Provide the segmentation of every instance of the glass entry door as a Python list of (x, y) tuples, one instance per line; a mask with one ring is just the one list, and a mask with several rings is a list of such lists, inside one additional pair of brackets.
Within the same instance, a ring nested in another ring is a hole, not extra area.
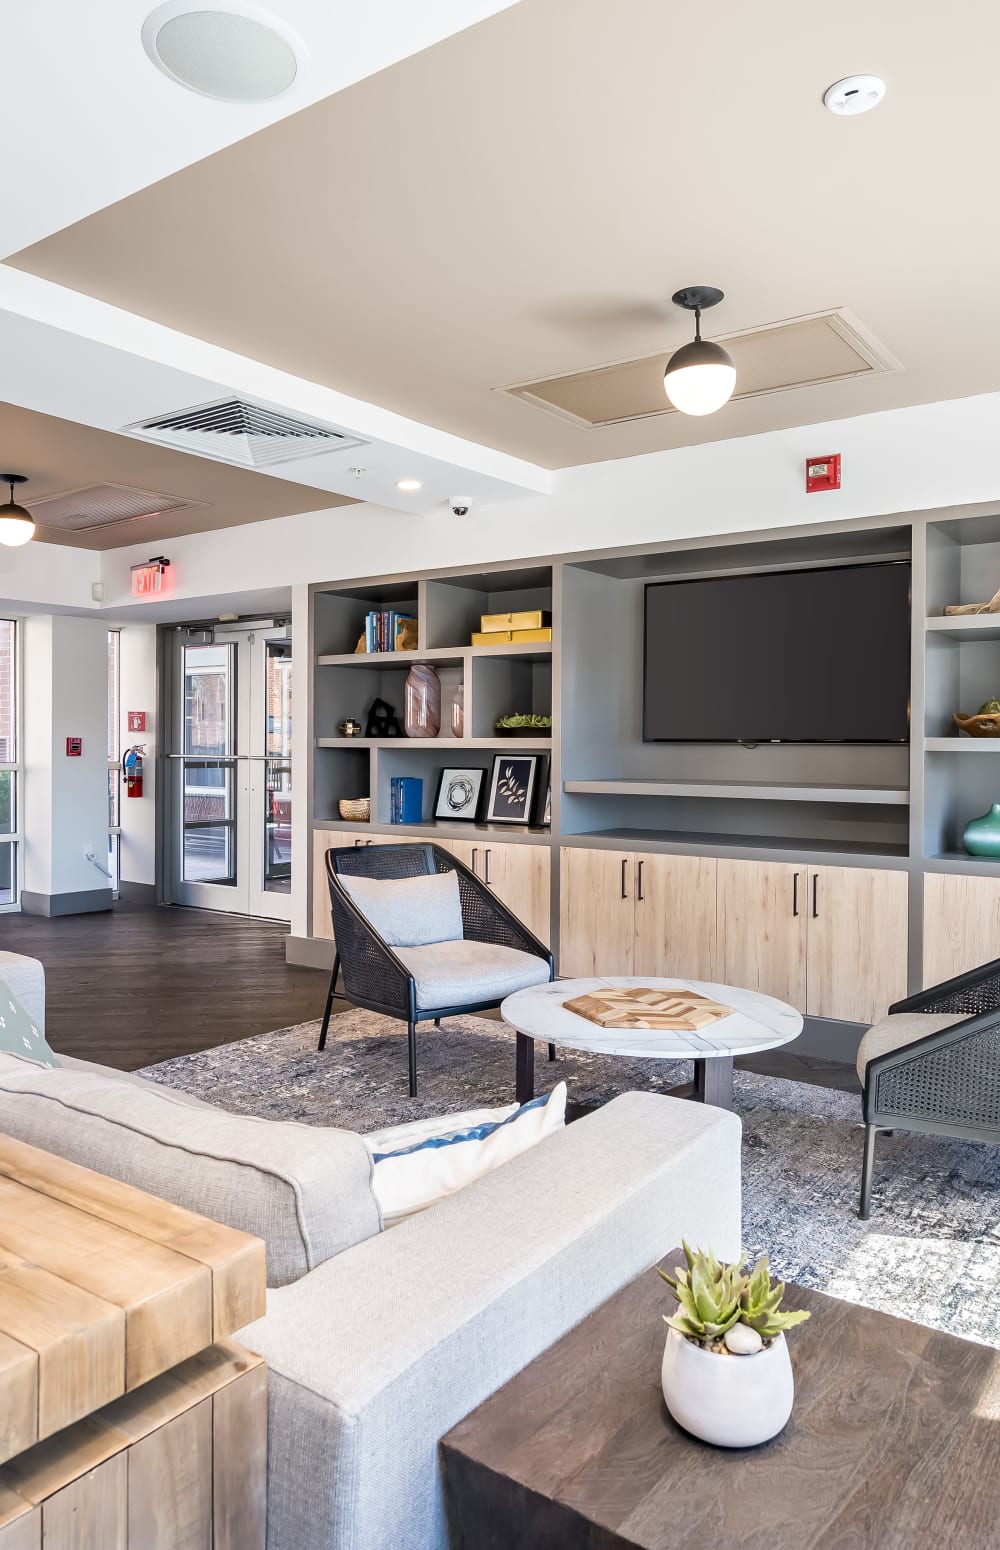
[(290, 920), (291, 854), (291, 779), (292, 653), (288, 627), (261, 627), (217, 631), (181, 630), (174, 632), (170, 657), (171, 747), (167, 758), (169, 902)]

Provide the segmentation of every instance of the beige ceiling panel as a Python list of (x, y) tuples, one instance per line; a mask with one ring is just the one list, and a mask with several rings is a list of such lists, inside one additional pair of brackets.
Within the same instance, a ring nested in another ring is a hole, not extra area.
[[(835, 312), (794, 320), (732, 337), (716, 336), (732, 355), (737, 372), (735, 400), (897, 368), (898, 364), (871, 336), (866, 337), (842, 314)], [(590, 428), (677, 412), (667, 400), (662, 385), (667, 356), (661, 353), (638, 360), (614, 364), (543, 381), (521, 384), (502, 391)]]
[[(833, 9), (792, 0), (718, 0), (695, 52), (678, 28), (678, 8), (658, 0), (527, 0), (61, 231), (10, 260), (17, 266), (302, 377), (549, 467), (630, 455), (1000, 389), (999, 201), (985, 194), (984, 171), (995, 143), (1000, 7), (994, 0), (953, 0), (945, 18), (939, 0), (840, 0)], [(691, 319), (669, 303), (674, 290), (697, 282), (722, 287), (726, 299), (705, 321), (710, 337), (730, 337), (740, 358), (740, 394), (716, 416), (645, 412), (658, 391), (654, 364), (691, 337)], [(808, 318), (834, 305), (861, 319), (907, 369), (856, 369), (839, 341), (803, 330), (736, 346), (776, 320)], [(836, 118), (822, 104), (830, 83), (858, 70), (876, 70), (889, 83), (884, 103), (860, 118)], [(577, 377), (608, 361), (648, 363), (564, 393), (563, 414), (545, 413), (497, 386)], [(613, 393), (617, 423), (600, 423)]]

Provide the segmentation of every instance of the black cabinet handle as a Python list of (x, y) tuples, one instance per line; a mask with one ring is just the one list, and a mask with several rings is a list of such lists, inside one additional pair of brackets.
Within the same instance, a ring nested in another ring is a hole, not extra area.
[(491, 882), (490, 873), (490, 862), (491, 848), (486, 848), (484, 854), (484, 882), (489, 886)]
[(798, 897), (798, 887), (800, 874), (796, 871), (793, 875), (793, 906), (792, 913), (793, 917), (799, 916)]
[(474, 874), (478, 875), (477, 870), (477, 865), (478, 847), (473, 847), (471, 855), (471, 868)]
[(644, 860), (639, 860), (637, 870), (637, 900), (641, 902), (644, 900), (643, 886), (642, 885)]
[(814, 873), (812, 881), (812, 917), (817, 919), (818, 915), (817, 899), (818, 879), (818, 873)]
[(626, 887), (626, 871), (628, 863), (627, 858), (623, 858), (621, 862), (621, 897), (623, 900), (629, 897)]

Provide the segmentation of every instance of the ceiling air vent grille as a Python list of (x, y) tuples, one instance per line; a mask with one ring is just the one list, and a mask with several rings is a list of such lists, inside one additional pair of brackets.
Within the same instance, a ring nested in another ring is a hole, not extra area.
[(83, 487), (24, 502), (40, 527), (65, 531), (84, 532), (177, 510), (200, 506), (206, 503), (118, 484), (106, 483)]
[(364, 443), (320, 421), (279, 410), (267, 405), (244, 399), (228, 398), (149, 418), (123, 428), (127, 433), (161, 445), (253, 469), (288, 462), (327, 452), (357, 447)]

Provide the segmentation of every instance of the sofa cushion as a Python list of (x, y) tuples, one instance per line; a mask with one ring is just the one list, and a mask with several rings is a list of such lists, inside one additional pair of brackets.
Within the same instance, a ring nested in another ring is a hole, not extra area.
[(374, 1160), (374, 1187), (387, 1228), (423, 1210), (479, 1179), (564, 1126), (567, 1089), (562, 1081), (550, 1093), (525, 1104), (469, 1111), (454, 1115), (414, 1121), (364, 1136)]
[(360, 911), (389, 946), (420, 946), (463, 937), (463, 922), (457, 875), (453, 870), (398, 879), (376, 879), (359, 876), (343, 876), (339, 880)]
[(518, 990), (549, 981), (548, 961), (523, 951), (495, 944), (461, 939), (444, 941), (429, 946), (397, 947), (396, 954), (413, 976), (416, 983), (417, 1007), (427, 1009), (497, 1002)]
[(380, 1231), (381, 1219), (371, 1181), (373, 1164), (363, 1138), (350, 1132), (234, 1115), (156, 1084), (102, 1068), (48, 1070), (20, 1061), (0, 1064), (0, 1131), (265, 1240), (269, 1286), (286, 1285), (346, 1248)]
[(0, 951), (0, 982), (8, 987), (40, 1031), (45, 1032), (45, 985), (43, 964), (36, 959), (12, 952)]
[(897, 1013), (889, 1016), (871, 1027), (864, 1036), (859, 1047), (857, 1058), (857, 1071), (863, 1083), (868, 1062), (874, 1058), (912, 1043), (930, 1034), (964, 1020), (968, 1014)]
[(18, 1058), (23, 1062), (54, 1069), (60, 1065), (60, 1061), (49, 1046), (39, 1026), (20, 1003), (6, 983), (0, 979), (0, 1053)]

